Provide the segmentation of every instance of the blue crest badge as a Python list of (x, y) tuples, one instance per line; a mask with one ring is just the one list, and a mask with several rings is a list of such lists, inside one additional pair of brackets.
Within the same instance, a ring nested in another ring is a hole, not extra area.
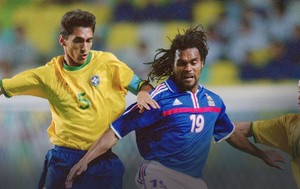
[(98, 75), (92, 75), (90, 79), (90, 81), (92, 85), (92, 86), (96, 87), (99, 86), (100, 82), (100, 79)]

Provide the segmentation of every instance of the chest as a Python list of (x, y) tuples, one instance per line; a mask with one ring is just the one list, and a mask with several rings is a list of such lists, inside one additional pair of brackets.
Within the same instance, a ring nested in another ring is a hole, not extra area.
[(221, 111), (221, 103), (217, 97), (214, 98), (207, 94), (201, 95), (188, 94), (181, 96), (174, 96), (170, 98), (164, 100), (162, 108), (162, 124), (168, 129), (173, 130), (177, 132), (184, 133), (199, 133), (205, 131), (211, 130), (212, 131), (216, 122), (217, 121)]

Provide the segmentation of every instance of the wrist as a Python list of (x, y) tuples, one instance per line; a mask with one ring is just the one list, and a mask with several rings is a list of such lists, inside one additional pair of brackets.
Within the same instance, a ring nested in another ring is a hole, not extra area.
[(149, 85), (149, 81), (145, 80), (141, 81), (143, 82), (140, 82), (138, 89), (139, 93), (141, 91), (145, 91), (150, 92), (153, 88), (153, 87), (150, 83)]

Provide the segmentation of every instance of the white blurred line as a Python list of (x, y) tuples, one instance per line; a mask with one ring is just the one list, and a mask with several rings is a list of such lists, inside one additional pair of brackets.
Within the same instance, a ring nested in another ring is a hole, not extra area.
[[(289, 84), (281, 84), (279, 85), (251, 85), (235, 86), (213, 87), (206, 87), (210, 90), (221, 96), (227, 108), (227, 111), (232, 112), (267, 111), (278, 110), (280, 111), (293, 110), (297, 111), (297, 98), (298, 92), (297, 85)], [(13, 97), (8, 99), (2, 95), (0, 97), (0, 111), (50, 111), (48, 101), (44, 99), (36, 97), (28, 96), (19, 96)], [(136, 101), (136, 96), (135, 96), (129, 92), (126, 98), (127, 105), (128, 105)]]

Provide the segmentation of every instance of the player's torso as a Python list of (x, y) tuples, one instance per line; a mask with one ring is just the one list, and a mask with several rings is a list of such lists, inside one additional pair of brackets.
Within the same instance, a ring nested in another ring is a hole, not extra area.
[(162, 114), (162, 119), (157, 123), (157, 127), (153, 127), (153, 132), (163, 133), (165, 135), (172, 135), (172, 137), (168, 137), (166, 138), (162, 136), (162, 140), (170, 140), (170, 143), (179, 143), (183, 144), (188, 143), (195, 138), (206, 140), (207, 138), (211, 138), (213, 133), (214, 125), (218, 117), (221, 110), (221, 102), (219, 98), (208, 93), (203, 90), (199, 90), (197, 93), (185, 92), (186, 93), (166, 95), (159, 100), (160, 104), (162, 104), (161, 108)]
[[(87, 148), (106, 130), (111, 122), (121, 115), (125, 107), (125, 97), (126, 91), (120, 82), (116, 78), (107, 64), (98, 59), (92, 59), (90, 63), (79, 69), (72, 70), (56, 66), (62, 64), (57, 62), (54, 63), (55, 76), (49, 77), (47, 81), (48, 89), (48, 98), (52, 111), (53, 121), (48, 130), (51, 142), (55, 144), (59, 144), (70, 147), (86, 149)], [(71, 146), (73, 144), (79, 146)]]
[[(76, 122), (80, 122), (84, 118), (85, 122), (93, 122), (98, 117), (94, 115), (101, 115), (107, 119), (110, 115), (105, 115), (108, 113), (112, 106), (116, 108), (121, 107), (121, 111), (125, 108), (124, 96), (126, 93), (120, 89), (119, 91), (113, 87), (113, 77), (107, 65), (99, 61), (92, 59), (89, 64), (77, 70), (69, 70), (55, 67), (55, 76), (52, 76), (47, 82), (49, 90), (48, 89), (49, 94), (48, 99), (53, 106), (51, 107), (60, 112), (66, 117), (74, 119), (78, 119)], [(79, 112), (81, 116), (79, 119), (73, 116), (74, 115), (78, 115)]]
[[(146, 129), (143, 129), (143, 137), (139, 137), (138, 140), (145, 145), (141, 148), (144, 148), (145, 156), (149, 159), (153, 158), (167, 166), (174, 168), (172, 169), (180, 170), (184, 169), (185, 171), (199, 176), (206, 160), (214, 130), (214, 126), (221, 110), (221, 102), (218, 96), (209, 93), (204, 90), (200, 90), (196, 93), (187, 92), (182, 94), (177, 94), (165, 95), (168, 97), (162, 97), (160, 101), (162, 112), (162, 117), (158, 123)], [(194, 174), (195, 166), (197, 170)]]

